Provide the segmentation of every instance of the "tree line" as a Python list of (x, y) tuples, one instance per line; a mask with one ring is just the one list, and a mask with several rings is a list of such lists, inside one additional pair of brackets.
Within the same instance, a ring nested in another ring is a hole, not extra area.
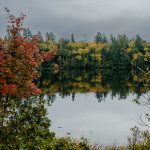
[[(70, 39), (62, 38), (58, 39), (57, 41), (55, 35), (51, 32), (49, 32), (45, 33), (45, 37), (43, 36), (42, 35), (40, 31), (36, 34), (39, 38), (39, 47), (41, 51), (52, 52), (55, 56), (53, 60), (43, 62), (41, 67), (48, 68), (95, 68), (108, 67), (113, 68), (117, 67), (121, 68), (130, 67), (139, 67), (144, 68), (149, 66), (150, 60), (150, 42), (146, 42), (148, 41), (142, 39), (139, 35), (136, 35), (134, 39), (130, 39), (124, 34), (119, 34), (116, 36), (112, 35), (111, 34), (109, 39), (107, 38), (105, 34), (98, 32), (97, 33), (94, 38), (93, 41), (89, 42), (81, 41), (76, 41), (73, 33), (71, 34)], [(22, 33), (26, 38), (31, 39), (34, 35), (28, 28), (24, 29)], [(5, 39), (9, 39), (8, 35)]]

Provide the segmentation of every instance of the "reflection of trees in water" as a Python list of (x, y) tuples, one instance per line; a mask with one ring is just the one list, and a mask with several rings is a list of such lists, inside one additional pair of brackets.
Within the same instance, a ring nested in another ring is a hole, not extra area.
[(1, 99), (0, 104), (1, 105), (0, 110), (0, 115), (1, 113), (0, 120), (0, 149), (5, 150), (10, 150), (29, 149), (46, 149), (48, 148), (46, 143), (50, 143), (53, 137), (53, 133), (49, 132), (50, 122), (50, 121), (46, 116), (46, 110), (44, 107), (45, 102), (42, 98), (38, 97), (32, 97), (25, 100), (20, 100), (9, 98), (7, 98)]
[(144, 81), (146, 77), (139, 71), (137, 70), (128, 70), (106, 69), (96, 70), (98, 69), (90, 70), (83, 70), (79, 69), (75, 70), (61, 70), (54, 72), (56, 71), (44, 70), (42, 71), (41, 76), (38, 83), (45, 93), (46, 94), (54, 95), (58, 92), (62, 99), (68, 96), (72, 96), (72, 100), (75, 100), (75, 94), (78, 93), (83, 93), (94, 92), (96, 97), (97, 98), (99, 102), (105, 99), (105, 97), (109, 94), (111, 94), (112, 99), (117, 96), (119, 100), (126, 99), (128, 95), (132, 93), (137, 95), (137, 98), (141, 96), (144, 92), (145, 93), (150, 90), (150, 88), (144, 88), (148, 85), (147, 81)]
[(106, 96), (107, 98), (107, 93), (98, 93), (98, 91), (95, 95), (96, 99), (97, 97), (98, 102), (105, 101)]

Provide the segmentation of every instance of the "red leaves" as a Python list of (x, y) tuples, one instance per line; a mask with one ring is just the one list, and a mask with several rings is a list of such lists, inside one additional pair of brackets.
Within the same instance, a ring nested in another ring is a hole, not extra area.
[(46, 61), (47, 61), (51, 60), (54, 56), (55, 55), (51, 52), (43, 52), (42, 50), (41, 56), (42, 54), (42, 58)]
[(2, 93), (2, 95), (6, 95), (9, 94), (14, 95), (15, 91), (16, 93), (17, 87), (17, 86), (13, 84), (7, 85), (8, 84), (4, 84), (1, 91)]
[[(1, 66), (4, 62), (4, 56), (3, 51), (0, 51), (0, 64)], [(0, 69), (1, 69), (1, 68), (0, 67)]]
[(25, 15), (21, 14), (20, 17), (16, 17), (10, 14), (10, 12), (6, 7), (5, 9), (8, 14), (8, 17), (9, 21), (8, 32), (10, 33), (10, 37), (9, 39), (5, 41), (2, 39), (0, 39), (0, 95), (4, 96), (8, 95), (13, 96), (15, 96), (19, 98), (25, 98), (32, 95), (37, 95), (41, 93), (41, 90), (37, 88), (35, 84), (33, 83), (33, 79), (37, 78), (38, 77), (38, 73), (36, 69), (38, 68), (43, 60), (43, 59), (48, 60), (52, 58), (53, 57), (52, 53), (40, 52), (38, 46), (38, 38), (39, 37), (35, 36), (30, 39), (20, 35), (20, 31), (22, 31), (22, 25)]
[(34, 83), (31, 83), (29, 86), (29, 90), (31, 91), (33, 95), (39, 95), (41, 92), (41, 90), (36, 87)]
[(10, 14), (10, 12), (8, 8), (5, 8), (6, 13), (7, 11), (8, 19), (8, 23), (9, 23), (8, 27), (8, 31), (11, 35), (12, 34), (13, 37), (17, 37), (18, 36), (18, 32), (19, 34), (22, 29), (21, 27), (22, 27), (23, 22), (26, 15), (22, 14), (21, 13), (19, 17), (15, 17), (14, 15)]

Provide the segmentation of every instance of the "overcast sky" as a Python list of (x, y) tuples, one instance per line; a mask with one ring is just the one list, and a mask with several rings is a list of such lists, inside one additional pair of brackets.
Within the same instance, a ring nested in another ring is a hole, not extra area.
[(4, 7), (8, 7), (14, 15), (19, 15), (21, 12), (27, 15), (25, 22), (25, 27), (29, 27), (35, 33), (40, 30), (43, 34), (48, 31), (49, 32), (53, 32), (58, 38), (63, 37), (70, 37), (70, 33), (74, 33), (77, 40), (93, 40), (94, 35), (99, 31), (107, 35), (112, 34), (120, 34), (124, 33), (131, 37), (135, 36), (138, 32), (144, 39), (149, 39), (150, 35), (150, 0), (0, 0), (0, 34), (3, 36), (6, 28), (6, 17)]

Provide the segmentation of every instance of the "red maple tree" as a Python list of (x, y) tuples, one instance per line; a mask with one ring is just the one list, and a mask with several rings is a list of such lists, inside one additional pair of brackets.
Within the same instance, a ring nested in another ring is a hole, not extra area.
[(41, 89), (37, 88), (33, 81), (38, 77), (38, 73), (37, 69), (40, 65), (44, 59), (50, 59), (54, 56), (53, 55), (52, 53), (40, 52), (38, 45), (39, 40), (37, 35), (29, 39), (21, 35), (21, 33), (23, 29), (22, 27), (25, 16), (25, 15), (22, 14), (18, 17), (13, 16), (15, 15), (10, 14), (10, 12), (6, 7), (5, 11), (6, 10), (8, 17), (8, 21), (9, 25), (7, 29), (7, 30), (10, 35), (9, 39), (5, 40), (1, 38), (0, 39), (0, 95), (3, 96), (9, 95), (24, 98), (32, 95), (36, 95), (41, 93)]

